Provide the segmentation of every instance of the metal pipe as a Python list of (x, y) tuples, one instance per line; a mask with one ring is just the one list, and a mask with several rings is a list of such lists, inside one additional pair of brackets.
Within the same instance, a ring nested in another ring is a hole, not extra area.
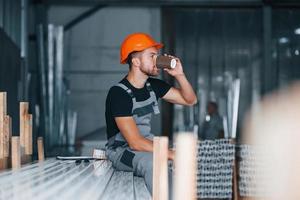
[(51, 24), (49, 24), (48, 27), (48, 97), (49, 101), (48, 102), (49, 122), (49, 146), (53, 145), (55, 138), (53, 138), (53, 133), (54, 127), (53, 129), (54, 124), (53, 122), (54, 114), (54, 89), (53, 85), (54, 79), (54, 64), (53, 60), (54, 56), (54, 43), (53, 45), (54, 36), (53, 31), (54, 33), (54, 26)]
[(56, 49), (55, 54), (56, 52), (55, 59), (55, 83), (54, 95), (55, 101), (54, 99), (55, 116), (53, 120), (54, 120), (55, 126), (55, 131), (58, 135), (58, 140), (56, 140), (59, 144), (63, 144), (63, 140), (64, 128), (62, 123), (64, 123), (64, 118), (63, 116), (64, 114), (62, 94), (63, 84), (63, 28), (64, 27), (60, 26), (55, 28), (55, 36), (54, 34), (55, 40), (55, 47)]
[(28, 43), (27, 36), (28, 30), (27, 32), (28, 22), (27, 16), (28, 8), (28, 0), (21, 0), (21, 58), (27, 58), (28, 50)]
[(47, 95), (46, 70), (45, 61), (46, 61), (45, 57), (45, 53), (44, 34), (43, 25), (41, 24), (39, 25), (38, 26), (38, 37), (39, 57), (38, 55), (39, 63), (39, 76), (41, 92), (42, 115), (41, 115), (43, 119), (45, 144), (46, 150), (48, 141), (47, 140), (50, 133), (49, 132), (49, 127), (47, 103)]

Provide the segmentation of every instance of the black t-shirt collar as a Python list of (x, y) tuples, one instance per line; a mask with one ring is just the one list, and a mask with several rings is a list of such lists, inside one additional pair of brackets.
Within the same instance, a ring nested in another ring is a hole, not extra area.
[(128, 81), (127, 76), (127, 74), (122, 80), (120, 83), (126, 84), (124, 85), (126, 86), (130, 89), (134, 91), (135, 90), (136, 91), (140, 91), (146, 89), (146, 83), (148, 82), (149, 78), (147, 80), (142, 88), (137, 88), (135, 87)]

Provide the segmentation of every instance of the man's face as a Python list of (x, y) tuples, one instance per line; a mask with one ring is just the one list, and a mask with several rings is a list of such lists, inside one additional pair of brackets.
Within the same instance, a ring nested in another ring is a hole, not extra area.
[(212, 104), (208, 104), (207, 109), (207, 111), (209, 115), (213, 115), (216, 111), (215, 105), (214, 107)]
[(140, 70), (149, 76), (158, 76), (160, 71), (160, 69), (159, 69), (155, 66), (155, 62), (154, 58), (158, 53), (158, 49), (154, 48), (156, 47), (153, 47), (146, 49), (142, 52), (141, 53), (141, 58), (140, 56), (141, 63)]

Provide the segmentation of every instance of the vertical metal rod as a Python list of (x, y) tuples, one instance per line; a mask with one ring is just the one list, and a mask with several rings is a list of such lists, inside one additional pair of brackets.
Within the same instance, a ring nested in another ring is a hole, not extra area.
[(236, 80), (235, 81), (233, 87), (233, 109), (232, 126), (232, 138), (236, 138), (237, 127), (238, 117), (238, 112), (240, 91), (240, 80), (238, 79)]
[(54, 122), (53, 124), (54, 110), (54, 90), (53, 86), (54, 80), (54, 64), (53, 60), (54, 56), (54, 43), (53, 45), (54, 36), (53, 31), (54, 33), (54, 26), (51, 24), (49, 24), (48, 27), (48, 95), (49, 101), (48, 101), (49, 121), (49, 146), (53, 145), (54, 138), (53, 135), (53, 128)]
[(75, 144), (75, 138), (77, 123), (77, 113), (70, 110), (68, 112), (68, 119), (67, 123), (68, 127), (68, 143), (70, 146), (69, 151), (73, 151), (74, 150), (73, 147)]
[(233, 91), (232, 86), (233, 84), (231, 78), (229, 81), (229, 87), (227, 95), (227, 107), (228, 125), (229, 137), (232, 137), (232, 127), (233, 111)]
[(4, 0), (0, 0), (0, 27), (4, 28), (3, 27), (4, 21)]
[(4, 23), (3, 28), (5, 32), (6, 32), (8, 36), (11, 36), (10, 28), (11, 26), (11, 12), (10, 14), (11, 1), (5, 1), (4, 8)]
[(47, 99), (47, 90), (46, 75), (46, 71), (45, 60), (46, 62), (45, 55), (45, 51), (44, 36), (44, 32), (43, 25), (41, 24), (39, 25), (38, 26), (38, 38), (39, 56), (38, 55), (39, 63), (39, 77), (41, 92), (42, 115), (44, 127), (43, 129), (45, 138), (48, 138), (49, 134), (49, 128), (48, 113), (47, 104), (48, 106)]
[(55, 59), (56, 57), (55, 64), (56, 67), (55, 72), (55, 106), (55, 111), (56, 109), (55, 116), (55, 124), (56, 130), (58, 134), (59, 139), (58, 140), (61, 145), (63, 143), (64, 125), (64, 112), (63, 97), (62, 99), (63, 93), (63, 28), (64, 27), (60, 26), (55, 29), (55, 35), (56, 41), (55, 39), (56, 47), (56, 54)]
[(26, 58), (27, 56), (27, 49), (28, 45), (27, 40), (27, 18), (28, 4), (27, 0), (21, 0), (21, 56), (22, 58)]
[(21, 0), (21, 20), (20, 18), (21, 24), (21, 79), (22, 83), (21, 88), (21, 93), (19, 97), (20, 98), (24, 101), (28, 101), (28, 86), (29, 84), (28, 67), (27, 59), (28, 55), (28, 38), (27, 40), (28, 32), (27, 28), (28, 26), (28, 17), (27, 19), (28, 13), (28, 0)]
[(263, 32), (264, 52), (264, 58), (263, 85), (263, 89), (262, 93), (264, 94), (271, 91), (271, 90), (277, 86), (277, 83), (275, 79), (277, 78), (276, 74), (277, 70), (274, 70), (274, 68), (271, 63), (272, 59), (271, 57), (271, 53), (272, 35), (272, 10), (270, 6), (264, 6), (263, 9)]

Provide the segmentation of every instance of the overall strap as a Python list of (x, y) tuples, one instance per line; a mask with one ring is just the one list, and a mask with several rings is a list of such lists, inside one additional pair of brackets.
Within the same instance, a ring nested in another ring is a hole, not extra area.
[(150, 83), (147, 81), (146, 83), (146, 87), (149, 92), (154, 92), (152, 88)]
[(158, 105), (158, 103), (155, 92), (154, 91), (151, 86), (151, 85), (147, 80), (146, 85), (148, 92), (149, 90), (150, 95), (153, 100), (153, 106), (154, 112), (155, 114), (159, 114), (160, 113)]
[(114, 85), (120, 87), (126, 91), (130, 96), (131, 98), (135, 98), (131, 89), (128, 88), (128, 87), (121, 83), (116, 84), (118, 85)]

